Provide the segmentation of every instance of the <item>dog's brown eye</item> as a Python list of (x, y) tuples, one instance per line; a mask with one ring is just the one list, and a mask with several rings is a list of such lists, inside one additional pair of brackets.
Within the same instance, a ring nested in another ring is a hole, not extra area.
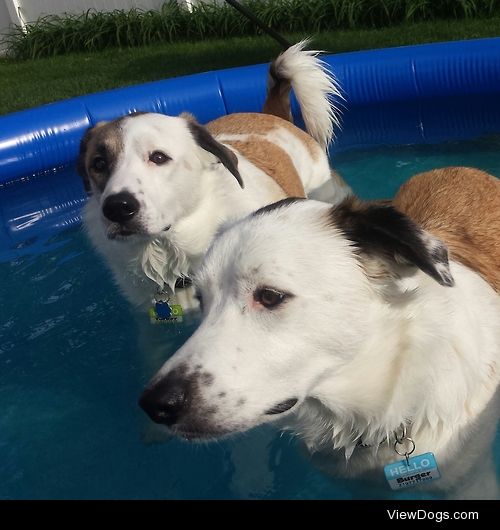
[(97, 157), (93, 160), (92, 165), (92, 169), (97, 172), (102, 172), (106, 170), (107, 168), (107, 164), (106, 160), (102, 157)]
[(254, 293), (254, 300), (259, 303), (263, 306), (268, 309), (272, 309), (276, 307), (282, 303), (289, 295), (280, 292), (270, 288), (258, 288)]
[(150, 154), (149, 159), (152, 162), (157, 165), (162, 165), (172, 159), (169, 156), (164, 153), (160, 151), (155, 151)]

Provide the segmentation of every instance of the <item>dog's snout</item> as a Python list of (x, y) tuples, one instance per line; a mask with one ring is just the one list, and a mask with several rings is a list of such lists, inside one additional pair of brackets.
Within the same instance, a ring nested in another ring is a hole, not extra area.
[(173, 371), (166, 377), (153, 386), (145, 390), (140, 398), (139, 403), (140, 407), (145, 411), (154, 422), (171, 426), (177, 423), (182, 414), (187, 408), (189, 399), (190, 387), (190, 380), (178, 375)]
[(130, 193), (125, 191), (108, 196), (105, 200), (102, 209), (104, 216), (112, 222), (120, 223), (124, 223), (131, 220), (136, 215), (140, 208), (140, 205), (137, 199)]

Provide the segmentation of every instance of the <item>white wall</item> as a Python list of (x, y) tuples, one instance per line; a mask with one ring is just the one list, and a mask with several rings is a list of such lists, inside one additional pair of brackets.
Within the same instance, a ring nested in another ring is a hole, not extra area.
[(76, 13), (82, 13), (90, 9), (95, 9), (99, 11), (112, 11), (116, 9), (128, 10), (134, 7), (144, 9), (158, 9), (164, 2), (164, 0), (17, 0), (20, 6), (22, 15), (27, 22), (36, 20), (39, 16), (49, 14)]
[[(21, 20), (29, 23), (44, 15), (70, 13), (76, 14), (85, 12), (89, 9), (95, 9), (99, 11), (112, 11), (116, 9), (129, 10), (134, 7), (147, 10), (160, 8), (166, 0), (0, 0), (0, 35), (6, 33), (11, 23), (19, 24)], [(204, 0), (177, 0), (179, 3), (188, 5), (199, 3)], [(19, 17), (15, 15), (19, 12)], [(2, 50), (0, 46), (0, 55)]]
[[(7, 5), (5, 0), (0, 0), (0, 40), (2, 35), (6, 33), (11, 23), (11, 16), (8, 9), (7, 10)], [(4, 50), (5, 51), (0, 43), (0, 56)]]
[[(147, 10), (152, 9), (158, 9), (163, 4), (165, 0), (0, 0), (0, 37), (7, 32), (11, 23), (19, 24), (21, 21), (28, 22), (34, 21), (41, 16), (51, 14), (73, 13), (76, 14), (85, 12), (92, 8), (101, 11), (112, 11), (116, 9), (128, 10), (134, 7)], [(186, 0), (177, 0), (184, 4), (189, 2)], [(16, 14), (18, 11), (20, 15), (20, 19)], [(0, 54), (3, 52), (0, 44)]]
[(10, 22), (10, 16), (5, 3), (2, 1), (0, 1), (0, 27), (7, 27)]

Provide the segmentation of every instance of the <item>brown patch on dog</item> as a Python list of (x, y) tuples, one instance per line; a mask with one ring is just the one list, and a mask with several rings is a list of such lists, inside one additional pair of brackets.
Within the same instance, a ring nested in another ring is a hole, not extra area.
[(443, 240), (447, 245), (452, 259), (461, 263), (480, 274), (496, 291), (500, 293), (500, 180), (478, 169), (461, 167), (450, 167), (434, 170), (416, 175), (401, 187), (393, 201), (393, 205), (429, 232)]
[[(121, 118), (110, 122), (100, 122), (93, 127), (87, 130), (81, 142), (79, 157), (77, 163), (78, 172), (83, 178), (88, 191), (90, 191), (89, 181), (93, 181), (96, 187), (102, 192), (104, 189), (118, 157), (123, 148), (122, 137), (120, 127)], [(92, 162), (97, 157), (101, 157), (105, 159), (107, 166), (106, 170), (98, 172), (92, 169)]]
[(312, 158), (317, 159), (321, 151), (321, 147), (311, 136), (288, 121), (279, 117), (273, 115), (256, 113), (233, 113), (219, 118), (210, 122), (206, 125), (207, 129), (215, 136), (222, 135), (240, 135), (244, 134), (259, 135), (264, 135), (281, 127), (293, 134), (306, 146)]
[(289, 93), (290, 91), (290, 85), (288, 82), (288, 89), (286, 90), (283, 85), (277, 85), (271, 88), (269, 92), (263, 108), (262, 113), (276, 116), (292, 123), (293, 123), (292, 115), (290, 109)]
[(250, 135), (245, 141), (225, 140), (224, 143), (229, 145), (256, 166), (272, 178), (283, 190), (288, 197), (305, 197), (305, 192), (298, 173), (289, 156), (285, 151), (276, 145), (256, 135)]
[(265, 114), (273, 115), (293, 123), (291, 111), (290, 98), (291, 84), (289, 80), (283, 77), (280, 77), (276, 69), (276, 64), (274, 60), (270, 66), (269, 72), (268, 91), (262, 112)]

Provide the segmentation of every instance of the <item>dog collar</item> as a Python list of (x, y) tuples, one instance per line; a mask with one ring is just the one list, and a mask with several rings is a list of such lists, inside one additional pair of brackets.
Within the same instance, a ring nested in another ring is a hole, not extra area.
[[(393, 441), (397, 443), (404, 439), (410, 439), (411, 433), (412, 422), (408, 422), (407, 424), (403, 423), (393, 432)], [(392, 441), (388, 439), (384, 439), (378, 444), (364, 444), (361, 437), (357, 442), (356, 447), (365, 448), (371, 448), (377, 445), (379, 446), (386, 442), (390, 443)], [(398, 434), (398, 428), (401, 432), (401, 435)]]
[(191, 278), (183, 276), (178, 278), (175, 283), (175, 289), (183, 289), (191, 286), (193, 282), (192, 282)]

